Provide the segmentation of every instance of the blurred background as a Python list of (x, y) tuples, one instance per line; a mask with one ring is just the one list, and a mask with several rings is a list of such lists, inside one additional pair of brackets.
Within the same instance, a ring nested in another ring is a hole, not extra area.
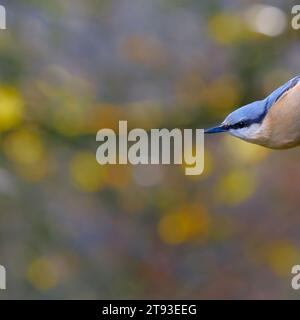
[(0, 32), (0, 263), (7, 268), (7, 289), (0, 298), (47, 299), (159, 298), (222, 299), (299, 298), (300, 293), (291, 289), (291, 266), (300, 263), (299, 161), (300, 150), (272, 151), (246, 143), (227, 135), (206, 136), (205, 171), (201, 176), (185, 176), (184, 166), (129, 166), (121, 165), (101, 166), (96, 163), (96, 132), (103, 127), (117, 129), (119, 120), (128, 120), (130, 128), (202, 128), (219, 123), (225, 115), (237, 107), (262, 98), (300, 72), (300, 32), (291, 29), (291, 9), (294, 1), (280, 0), (255, 2), (251, 0), (51, 0), (1, 0), (7, 11), (7, 30)]

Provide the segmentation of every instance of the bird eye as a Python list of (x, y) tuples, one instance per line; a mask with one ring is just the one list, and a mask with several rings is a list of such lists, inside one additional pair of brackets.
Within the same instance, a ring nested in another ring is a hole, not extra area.
[(246, 125), (247, 124), (243, 121), (241, 121), (233, 125), (232, 126), (233, 129), (240, 129), (245, 127)]
[(238, 127), (240, 128), (244, 128), (246, 124), (244, 123), (246, 122), (242, 121), (238, 123)]

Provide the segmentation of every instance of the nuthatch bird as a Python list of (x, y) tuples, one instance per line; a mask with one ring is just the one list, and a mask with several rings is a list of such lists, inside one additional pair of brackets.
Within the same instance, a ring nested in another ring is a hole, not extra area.
[(274, 149), (285, 149), (294, 147), (300, 145), (300, 76), (297, 76), (276, 90), (263, 100), (257, 101), (242, 107), (230, 113), (220, 126), (205, 130), (205, 133), (212, 133), (227, 132), (235, 136), (248, 142)]

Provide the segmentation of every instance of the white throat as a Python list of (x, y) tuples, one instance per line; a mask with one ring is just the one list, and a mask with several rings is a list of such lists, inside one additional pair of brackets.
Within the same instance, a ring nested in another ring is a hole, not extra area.
[(261, 123), (254, 123), (247, 127), (246, 127), (238, 129), (230, 129), (229, 132), (232, 135), (247, 141), (251, 141), (254, 142), (260, 139)]

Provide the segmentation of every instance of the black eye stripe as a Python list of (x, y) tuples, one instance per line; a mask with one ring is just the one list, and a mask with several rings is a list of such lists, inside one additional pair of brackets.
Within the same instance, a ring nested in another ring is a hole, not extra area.
[(243, 128), (247, 126), (247, 123), (245, 121), (241, 121), (235, 124), (226, 126), (227, 129), (239, 129)]

